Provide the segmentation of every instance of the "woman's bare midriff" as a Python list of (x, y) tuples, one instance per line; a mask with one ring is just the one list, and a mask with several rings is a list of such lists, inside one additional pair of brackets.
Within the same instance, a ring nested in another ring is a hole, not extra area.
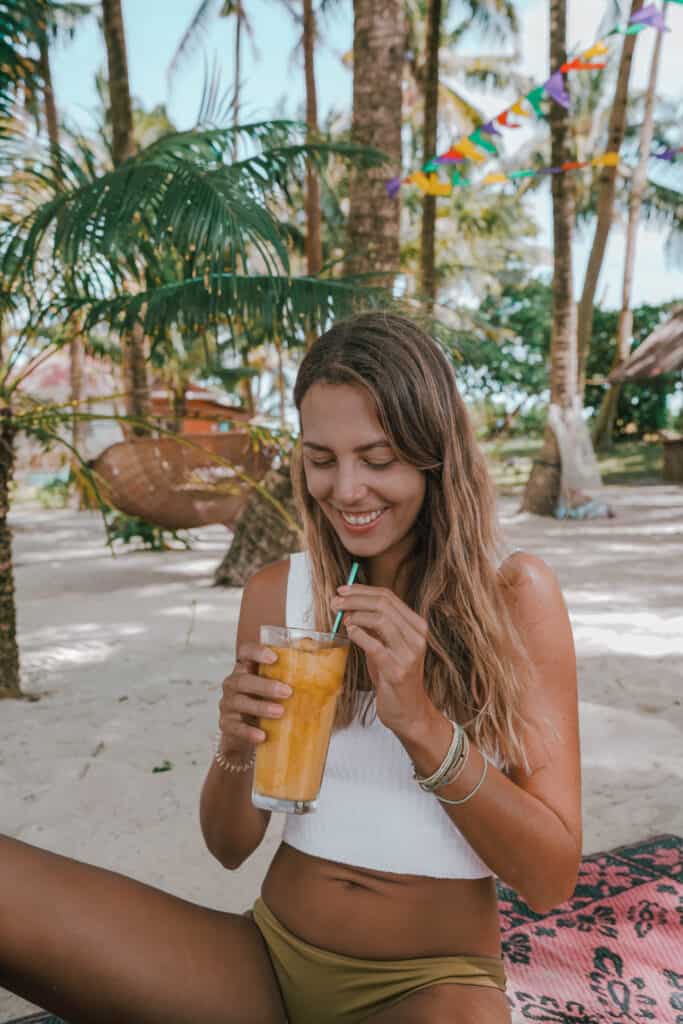
[(466, 954), (484, 956), (500, 956), (501, 948), (495, 882), (492, 876), (479, 879), (442, 879), (375, 871), (320, 858), (304, 853), (283, 842), (278, 848), (263, 883), (261, 893), (266, 904), (287, 929), (307, 943), (339, 954), (370, 959), (395, 959)]

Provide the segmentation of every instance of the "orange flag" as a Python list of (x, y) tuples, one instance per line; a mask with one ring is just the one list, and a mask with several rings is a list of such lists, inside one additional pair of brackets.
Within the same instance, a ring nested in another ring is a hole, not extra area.
[(438, 196), (446, 196), (451, 194), (452, 190), (452, 186), (450, 182), (441, 182), (436, 174), (433, 173), (428, 176), (421, 171), (417, 171), (410, 175), (406, 180), (417, 185), (424, 194)]
[(508, 181), (509, 179), (505, 174), (498, 172), (492, 172), (485, 176), (482, 180), (482, 184), (486, 184), (503, 183)]
[(468, 138), (464, 137), (456, 142), (455, 147), (458, 152), (469, 159), (479, 162), (484, 161), (486, 158), (481, 152)]
[(593, 159), (590, 163), (594, 166), (617, 166), (619, 162), (619, 154), (615, 152), (607, 152)]
[(587, 61), (593, 58), (591, 57), (604, 55), (608, 53), (608, 47), (604, 42), (600, 41), (581, 54), (581, 59)]
[(517, 113), (519, 115), (525, 117), (531, 117), (530, 113), (522, 108), (523, 99), (519, 99), (518, 101), (509, 108), (511, 112)]

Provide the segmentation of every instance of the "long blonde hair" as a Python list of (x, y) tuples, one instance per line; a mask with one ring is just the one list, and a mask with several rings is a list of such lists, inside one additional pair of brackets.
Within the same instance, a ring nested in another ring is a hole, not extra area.
[[(528, 770), (519, 711), (525, 661), (523, 646), (507, 610), (501, 589), (505, 584), (497, 569), (501, 539), (497, 524), (494, 489), (451, 366), (439, 345), (406, 317), (370, 311), (337, 323), (314, 343), (300, 364), (293, 395), (300, 415), (303, 398), (314, 383), (355, 385), (365, 388), (374, 400), (378, 419), (397, 456), (426, 474), (426, 495), (414, 526), (417, 541), (405, 562), (409, 578), (406, 603), (428, 622), (429, 634), (425, 665), (425, 689), (436, 706), (453, 718), (457, 713), (470, 738), (489, 756), (500, 755), (503, 765), (524, 763)], [(303, 525), (312, 573), (315, 629), (330, 631), (334, 617), (329, 604), (339, 584), (347, 578), (353, 559), (306, 487), (300, 438), (292, 455), (291, 470), (294, 494)], [(363, 652), (352, 643), (335, 724), (339, 728), (348, 725), (357, 713), (359, 694), (372, 689)], [(361, 558), (357, 582), (368, 583), (367, 565)], [(360, 721), (366, 724), (370, 700), (364, 706)]]

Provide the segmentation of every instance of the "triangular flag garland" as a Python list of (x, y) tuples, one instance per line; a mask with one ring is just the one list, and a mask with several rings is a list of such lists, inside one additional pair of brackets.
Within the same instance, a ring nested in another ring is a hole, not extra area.
[[(540, 120), (546, 116), (541, 103), (545, 96), (567, 109), (570, 101), (564, 78), (569, 72), (600, 70), (606, 68), (606, 63), (593, 60), (608, 54), (608, 45), (601, 38), (576, 58), (563, 64), (541, 85), (533, 89), (499, 114), (455, 142), (447, 151), (428, 160), (421, 169), (402, 178), (396, 177), (386, 183), (387, 192), (391, 198), (397, 197), (402, 184), (414, 183), (427, 195), (450, 195), (453, 186), (471, 185), (470, 180), (463, 177), (456, 168), (449, 182), (441, 182), (435, 172), (442, 166), (470, 160), (476, 163), (484, 163), (489, 155), (497, 155), (497, 149), (491, 137), (503, 135), (496, 125), (511, 129), (521, 127), (521, 120), (535, 115)], [(514, 171), (507, 174), (495, 172), (482, 179), (482, 184), (491, 184), (544, 173), (559, 173), (592, 164), (598, 166), (617, 166), (619, 154), (609, 153), (587, 163), (574, 163), (560, 167)], [(615, 34), (635, 34), (648, 27), (667, 32), (661, 12), (655, 3), (650, 3), (634, 14), (625, 26), (612, 29), (606, 38)], [(672, 161), (676, 159), (680, 149), (667, 149), (651, 155), (657, 158)], [(670, 1), (683, 5), (683, 0)]]
[[(452, 194), (454, 188), (470, 186), (474, 184), (481, 185), (503, 184), (525, 178), (541, 175), (563, 173), (589, 167), (616, 167), (619, 163), (619, 154), (615, 152), (606, 152), (588, 161), (569, 161), (557, 166), (552, 166), (534, 169), (520, 169), (507, 172), (490, 172), (476, 182), (465, 177), (457, 167), (452, 171), (450, 183), (439, 179), (436, 172), (426, 176), (422, 171), (415, 171), (405, 179), (394, 178), (387, 185), (388, 194), (393, 197), (398, 194), (401, 182), (415, 184), (424, 195), (447, 196)], [(674, 162), (683, 151), (683, 147), (667, 148), (651, 154), (652, 158)]]

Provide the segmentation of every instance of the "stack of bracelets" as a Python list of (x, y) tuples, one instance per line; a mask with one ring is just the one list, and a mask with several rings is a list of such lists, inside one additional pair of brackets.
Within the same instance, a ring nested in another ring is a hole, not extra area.
[(441, 764), (432, 775), (424, 778), (418, 775), (414, 765), (413, 777), (423, 791), (432, 793), (442, 802), (453, 805), (463, 804), (473, 797), (483, 783), (486, 776), (488, 764), (486, 757), (482, 754), (484, 765), (481, 777), (470, 793), (460, 800), (450, 800), (440, 796), (435, 789), (452, 784), (462, 773), (467, 763), (470, 745), (468, 736), (459, 724), (449, 719), (453, 727), (453, 735), (451, 743)]

